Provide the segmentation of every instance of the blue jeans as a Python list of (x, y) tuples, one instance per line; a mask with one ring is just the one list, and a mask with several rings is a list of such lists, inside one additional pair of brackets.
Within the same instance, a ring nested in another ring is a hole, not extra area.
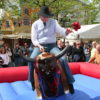
[(23, 66), (23, 59), (22, 58), (18, 56), (18, 57), (15, 56), (14, 58), (15, 66)]
[[(61, 65), (64, 70), (66, 74), (66, 76), (68, 80), (69, 84), (71, 84), (75, 81), (71, 73), (70, 69), (68, 65), (67, 60), (65, 56), (62, 56), (60, 59), (60, 61)], [(44, 46), (46, 52), (49, 52), (56, 55), (60, 53), (60, 51), (58, 47), (57, 47), (55, 43), (51, 44), (45, 44), (41, 45)], [(29, 68), (28, 79), (31, 83), (34, 82), (33, 71), (34, 73), (34, 64), (31, 62), (28, 63)], [(35, 47), (31, 55), (31, 58), (35, 58), (37, 56), (41, 53), (38, 47)]]

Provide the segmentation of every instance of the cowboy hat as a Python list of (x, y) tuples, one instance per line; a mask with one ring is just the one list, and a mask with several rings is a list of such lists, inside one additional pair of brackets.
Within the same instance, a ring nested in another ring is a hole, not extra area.
[(42, 6), (39, 13), (39, 16), (50, 17), (54, 16), (55, 15), (51, 13), (50, 10), (48, 6)]

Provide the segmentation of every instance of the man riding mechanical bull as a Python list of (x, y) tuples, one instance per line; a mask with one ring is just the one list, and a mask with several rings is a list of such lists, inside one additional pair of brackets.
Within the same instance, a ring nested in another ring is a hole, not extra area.
[[(72, 95), (74, 92), (73, 84), (74, 80), (74, 79), (72, 75), (69, 67), (67, 63), (67, 60), (65, 56), (63, 56), (66, 50), (62, 53), (61, 54), (56, 44), (56, 33), (58, 33), (63, 36), (65, 36), (72, 32), (73, 31), (69, 28), (66, 29), (60, 26), (56, 19), (51, 18), (53, 15), (48, 7), (49, 6), (42, 6), (39, 13), (39, 19), (32, 24), (31, 37), (32, 42), (34, 46), (35, 46), (33, 51), (30, 57), (30, 58), (26, 59), (30, 62), (28, 64), (29, 68), (28, 79), (31, 83), (33, 91), (36, 87), (36, 91), (40, 91), (43, 98), (50, 97), (54, 97), (59, 96), (64, 93), (64, 89), (62, 85), (60, 84), (65, 83), (66, 83), (66, 87), (68, 83), (68, 87), (69, 91)], [(61, 77), (63, 73), (66, 81), (62, 82), (62, 77)], [(34, 76), (38, 78), (35, 79), (33, 76), (33, 72), (34, 72)], [(38, 81), (38, 84), (36, 84), (36, 81)], [(35, 72), (34, 70), (35, 68)], [(38, 90), (37, 88), (38, 86)], [(62, 88), (62, 92), (61, 90)], [(48, 52), (50, 53), (47, 53)]]

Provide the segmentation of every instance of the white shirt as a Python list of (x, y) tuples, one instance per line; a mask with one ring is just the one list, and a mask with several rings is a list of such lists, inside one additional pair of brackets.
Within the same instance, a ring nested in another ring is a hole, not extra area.
[(48, 21), (47, 23), (46, 21), (46, 26), (44, 26), (44, 25), (41, 19), (40, 19), (36, 21), (32, 24), (31, 34), (31, 38), (33, 45), (37, 46), (39, 44), (45, 44), (52, 43), (56, 43), (56, 33), (60, 34), (62, 36), (66, 36), (66, 29), (61, 27), (58, 23), (57, 20), (53, 19), (50, 18)]
[(0, 54), (0, 58), (1, 56), (4, 61), (3, 65), (8, 65), (9, 63), (9, 57), (6, 53), (4, 54)]

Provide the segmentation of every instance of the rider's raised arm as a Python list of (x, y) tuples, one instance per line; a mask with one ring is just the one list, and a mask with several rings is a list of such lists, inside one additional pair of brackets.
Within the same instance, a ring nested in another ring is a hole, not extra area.
[(60, 26), (60, 25), (56, 19), (55, 21), (55, 27), (56, 33), (57, 33), (62, 36), (66, 36), (66, 29)]

